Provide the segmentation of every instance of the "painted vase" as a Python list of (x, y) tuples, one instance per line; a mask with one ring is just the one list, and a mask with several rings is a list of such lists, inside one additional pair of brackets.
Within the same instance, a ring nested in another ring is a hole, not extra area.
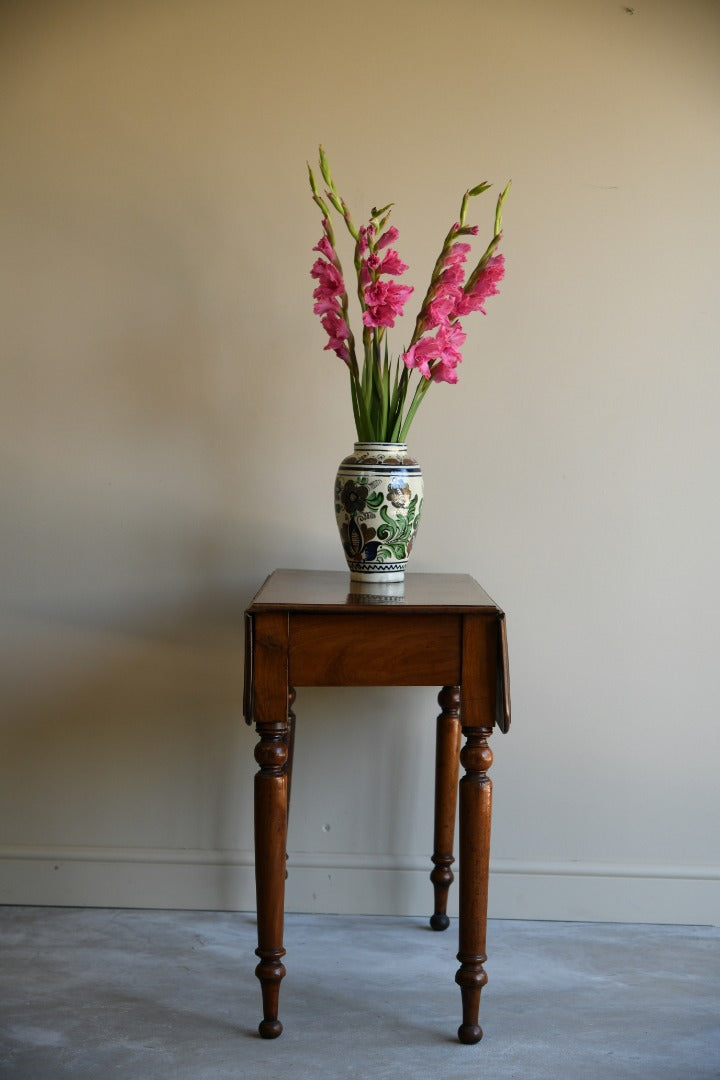
[(408, 453), (405, 443), (356, 442), (353, 453), (344, 458), (338, 469), (335, 485), (335, 511), (342, 544), (352, 580), (370, 582), (402, 582), (419, 522), (423, 498), (423, 481), (420, 466)]

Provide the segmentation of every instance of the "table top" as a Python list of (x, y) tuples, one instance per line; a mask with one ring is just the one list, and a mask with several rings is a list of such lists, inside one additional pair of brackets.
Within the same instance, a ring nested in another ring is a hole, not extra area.
[(278, 569), (269, 576), (253, 600), (249, 611), (254, 612), (273, 610), (292, 610), (359, 611), (374, 608), (402, 611), (428, 611), (460, 613), (477, 613), (482, 610), (502, 614), (500, 608), (471, 576), (462, 574), (407, 573), (403, 582), (392, 583), (358, 582), (352, 581), (347, 571), (327, 571)]
[[(497, 678), (496, 723), (504, 733), (510, 726), (510, 706), (507, 645), (504, 613), (470, 575), (406, 573), (404, 582), (383, 584), (350, 581), (349, 572), (278, 569), (268, 577), (246, 612), (246, 645), (244, 714), (248, 723), (253, 723), (255, 668), (255, 618), (277, 613), (310, 613), (310, 619), (322, 616), (322, 628), (333, 626), (340, 635), (341, 654), (347, 643), (347, 621), (339, 618), (339, 614), (356, 613), (371, 618), (387, 633), (389, 626), (384, 616), (416, 616), (416, 620), (438, 615), (438, 627), (448, 615), (460, 616), (471, 615), (491, 619), (497, 626), (497, 657), (494, 662)], [(338, 667), (339, 657), (333, 654), (323, 668), (323, 679), (319, 680), (315, 671), (312, 680), (297, 685), (371, 685), (366, 681), (326, 681), (327, 670)], [(294, 648), (294, 663), (298, 664), (298, 652), (308, 642), (303, 639), (298, 617), (291, 647), (289, 636), (281, 648)], [(430, 685), (413, 670), (413, 678), (401, 680), (401, 685)], [(468, 641), (477, 652), (480, 640), (476, 632), (469, 632)], [(327, 654), (328, 634), (318, 634), (317, 642)], [(389, 684), (384, 677), (372, 685), (398, 685), (396, 670)], [(362, 639), (363, 623), (352, 621)], [(455, 630), (455, 651), (462, 646)], [(408, 630), (413, 628), (412, 619), (403, 625)], [(307, 616), (303, 616), (303, 627), (307, 633)], [(467, 640), (463, 632), (463, 650)]]

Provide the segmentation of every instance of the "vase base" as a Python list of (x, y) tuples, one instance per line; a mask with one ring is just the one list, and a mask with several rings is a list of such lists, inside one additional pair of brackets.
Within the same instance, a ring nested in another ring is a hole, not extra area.
[(364, 572), (350, 571), (350, 579), (354, 582), (363, 582), (377, 584), (386, 583), (390, 584), (404, 582), (405, 570), (393, 570), (385, 572), (376, 571)]

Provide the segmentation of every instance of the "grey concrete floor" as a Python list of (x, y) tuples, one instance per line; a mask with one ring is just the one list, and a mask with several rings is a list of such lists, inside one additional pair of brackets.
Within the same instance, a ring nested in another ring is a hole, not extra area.
[(263, 1042), (255, 1032), (260, 1015), (258, 985), (254, 975), (255, 920), (252, 914), (22, 907), (0, 907), (0, 1077), (27, 1080), (220, 1080), (280, 1078), (467, 1078), (550, 1080), (649, 1078), (656, 1080), (720, 1079), (720, 928), (492, 921), (488, 932), (489, 976), (480, 1011), (485, 1037), (477, 1046), (462, 1046), (454, 1039), (460, 1016), (459, 992), (455, 984), (456, 924), (444, 933), (432, 933), (420, 918), (287, 916), (287, 974), (281, 989), (281, 1017), (286, 1029), (279, 1040)]

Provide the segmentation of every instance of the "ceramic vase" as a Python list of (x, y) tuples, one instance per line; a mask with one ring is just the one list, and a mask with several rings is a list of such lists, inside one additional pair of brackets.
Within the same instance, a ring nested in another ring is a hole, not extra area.
[(352, 580), (370, 582), (396, 582), (404, 580), (405, 569), (418, 527), (423, 498), (423, 481), (420, 466), (408, 453), (405, 443), (356, 442), (353, 453), (344, 458), (338, 469), (335, 485), (335, 511), (342, 544)]

